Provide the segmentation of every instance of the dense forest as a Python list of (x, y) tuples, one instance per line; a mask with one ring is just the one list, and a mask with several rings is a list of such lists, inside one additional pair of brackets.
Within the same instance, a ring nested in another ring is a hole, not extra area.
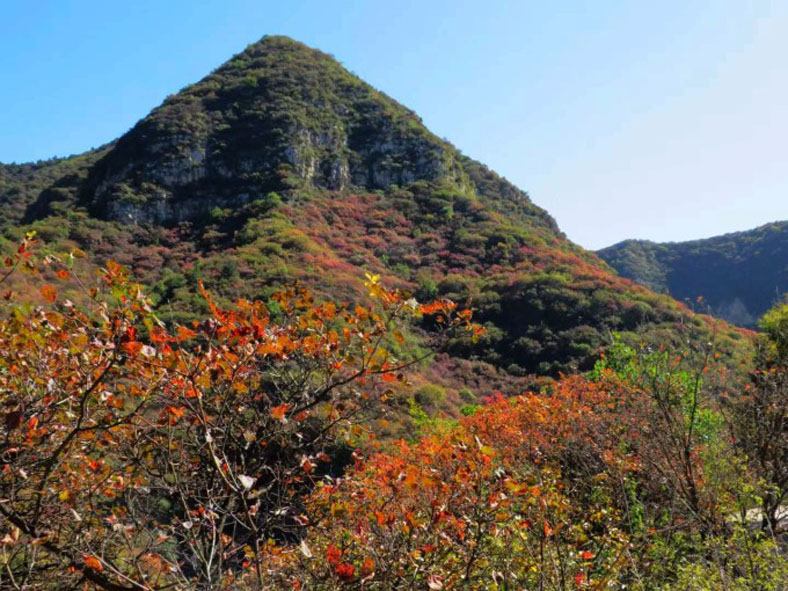
[(264, 37), (198, 82), (169, 97), (123, 136), (87, 154), (31, 164), (0, 165), (0, 292), (0, 589), (79, 589), (120, 591), (266, 589), (449, 589), (786, 591), (785, 507), (788, 490), (788, 304), (776, 303), (755, 332), (700, 312), (662, 292), (669, 283), (644, 286), (618, 275), (602, 259), (567, 240), (548, 213), (524, 192), (428, 131), (417, 115), (348, 72), (332, 57), (284, 37)]
[(621, 274), (657, 292), (668, 293), (678, 300), (694, 302), (703, 297), (705, 307), (714, 314), (738, 325), (752, 327), (765, 312), (780, 300), (788, 288), (788, 268), (785, 263), (788, 252), (788, 222), (776, 222), (747, 231), (728, 234), (707, 239), (663, 244), (637, 240), (625, 241), (601, 250), (597, 254)]

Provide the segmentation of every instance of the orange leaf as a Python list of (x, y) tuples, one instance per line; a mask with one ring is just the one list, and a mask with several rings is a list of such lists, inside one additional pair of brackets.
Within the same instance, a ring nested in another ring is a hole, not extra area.
[(421, 547), (422, 552), (427, 553), (434, 552), (437, 548), (437, 546), (432, 544), (426, 544)]
[(374, 560), (368, 556), (364, 558), (361, 569), (361, 577), (365, 578), (369, 577), (374, 572), (375, 566)]
[(195, 332), (185, 327), (182, 326), (178, 327), (178, 332), (177, 341), (184, 341), (192, 339), (196, 336)]
[(379, 526), (383, 526), (386, 522), (386, 515), (379, 511), (375, 511), (375, 517), (377, 522)]
[(53, 304), (57, 296), (57, 291), (55, 287), (48, 284), (41, 287), (40, 294), (48, 301)]
[(131, 341), (123, 344), (122, 348), (124, 352), (131, 356), (135, 356), (142, 350), (143, 346), (142, 342), (136, 341)]
[(100, 561), (97, 557), (89, 555), (83, 558), (85, 566), (90, 569), (98, 571), (102, 571), (103, 567)]
[(276, 420), (283, 421), (287, 412), (291, 408), (291, 404), (283, 404), (272, 408), (270, 412), (272, 417)]
[(553, 530), (550, 526), (546, 520), (544, 522), (544, 534), (547, 538), (553, 534)]
[(176, 423), (185, 414), (182, 410), (176, 407), (172, 406), (168, 406), (166, 409), (168, 414), (170, 415), (170, 424), (172, 425)]
[(162, 327), (154, 326), (150, 334), (150, 338), (153, 343), (165, 343), (171, 340), (169, 336), (166, 331)]

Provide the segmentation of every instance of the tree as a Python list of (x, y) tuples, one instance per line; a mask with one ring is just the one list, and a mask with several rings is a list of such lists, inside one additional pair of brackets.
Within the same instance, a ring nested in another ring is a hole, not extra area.
[(341, 472), (348, 443), (363, 435), (357, 424), (364, 416), (382, 409), (391, 385), (414, 360), (396, 361), (386, 349), (387, 340), (399, 336), (394, 327), (410, 316), (430, 314), (447, 330), (472, 327), (469, 313), (458, 313), (448, 300), (421, 306), (404, 293), (386, 290), (374, 276), (367, 283), (376, 308), (315, 303), (307, 290), (297, 286), (277, 293), (278, 319), (273, 322), (264, 303), (240, 301), (231, 309), (220, 308), (203, 289), (212, 314), (201, 322), (169, 329), (155, 316), (142, 289), (116, 263), (99, 270), (97, 285), (89, 286), (72, 267), (75, 253), (65, 257), (49, 257), (45, 275), (79, 289), (72, 301), (59, 295), (56, 284), (46, 283), (40, 290), (42, 305), (10, 305), (0, 324), (0, 406), (3, 412), (0, 427), (0, 584), (4, 588), (85, 586), (113, 591), (230, 588), (240, 574), (249, 570), (260, 587), (266, 584), (268, 557), (304, 534), (303, 498), (324, 475)]
[(760, 490), (763, 528), (774, 534), (779, 531), (782, 507), (788, 499), (788, 303), (781, 303), (765, 314), (760, 324), (763, 334), (755, 361), (755, 368), (750, 375), (750, 383), (746, 385), (741, 395), (728, 398), (727, 404), (732, 435), (739, 448), (745, 455), (753, 473), (763, 481)]
[(289, 585), (303, 589), (340, 589), (351, 583), (367, 589), (427, 588), (432, 589), (532, 589), (551, 590), (600, 589), (627, 581), (632, 572), (623, 504), (615, 492), (621, 477), (636, 469), (636, 459), (619, 446), (623, 428), (617, 428), (612, 416), (628, 401), (619, 399), (617, 389), (576, 377), (563, 379), (549, 394), (531, 394), (510, 399), (495, 398), (451, 429), (439, 431), (412, 443), (402, 442), (357, 464), (343, 479), (317, 488), (308, 505), (314, 524), (301, 546), (282, 556), (276, 567), (283, 588)]

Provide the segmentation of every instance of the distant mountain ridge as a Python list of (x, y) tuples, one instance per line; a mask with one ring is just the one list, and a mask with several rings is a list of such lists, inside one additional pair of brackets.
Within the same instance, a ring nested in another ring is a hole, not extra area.
[(732, 233), (710, 238), (683, 242), (660, 243), (638, 240), (627, 240), (601, 250), (596, 253), (621, 274), (655, 291), (668, 293), (677, 299), (696, 301), (700, 296), (715, 315), (742, 326), (754, 326), (760, 316), (784, 296), (788, 289), (788, 221), (766, 224), (751, 230)]
[[(91, 153), (32, 165), (0, 166), (0, 232), (10, 242), (32, 227), (52, 248), (79, 247), (100, 261), (111, 257), (126, 265), (148, 286), (163, 315), (184, 320), (205, 305), (193, 292), (199, 278), (219, 297), (231, 302), (238, 297), (266, 299), (281, 284), (298, 279), (329, 298), (356, 301), (364, 298), (363, 273), (374, 272), (426, 299), (443, 296), (474, 307), (488, 333), (477, 342), (454, 341), (443, 351), (446, 367), (437, 367), (430, 379), (487, 380), (494, 374), (505, 380), (534, 374), (551, 375), (590, 367), (613, 331), (635, 338), (684, 339), (689, 332), (710, 330), (713, 320), (695, 315), (674, 300), (616, 276), (598, 256), (570, 242), (545, 210), (535, 205), (526, 193), (427, 130), (417, 115), (347, 71), (333, 57), (285, 37), (264, 37), (195, 84), (170, 97), (122, 137)], [(724, 325), (721, 346), (733, 351), (746, 339), (740, 331)], [(418, 330), (402, 346), (419, 346)]]

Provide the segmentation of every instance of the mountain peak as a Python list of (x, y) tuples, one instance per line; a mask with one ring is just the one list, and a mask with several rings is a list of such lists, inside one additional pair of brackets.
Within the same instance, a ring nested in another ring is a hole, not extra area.
[(257, 41), (248, 45), (244, 50), (234, 56), (232, 59), (236, 59), (243, 56), (252, 57), (260, 53), (273, 51), (296, 52), (303, 52), (311, 54), (318, 54), (329, 59), (333, 59), (331, 56), (315, 48), (313, 48), (297, 40), (285, 35), (265, 35)]
[(460, 152), (428, 131), (416, 114), (350, 73), (333, 57), (284, 36), (267, 36), (243, 50), (206, 77), (169, 98), (121, 138), (92, 171), (82, 195), (94, 212), (106, 218), (139, 223), (175, 223), (196, 217), (208, 206), (233, 207), (274, 191), (285, 191), (306, 185), (335, 190), (351, 188), (370, 190), (422, 181), (450, 183), (464, 190), (469, 188), (469, 180), (459, 164)]

